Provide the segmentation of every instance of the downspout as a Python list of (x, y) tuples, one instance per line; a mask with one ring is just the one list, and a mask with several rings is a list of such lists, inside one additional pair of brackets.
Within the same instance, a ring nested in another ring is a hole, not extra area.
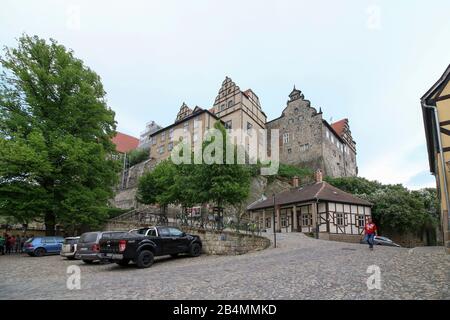
[(435, 122), (436, 129), (438, 141), (438, 147), (440, 155), (439, 156), (443, 173), (444, 191), (447, 210), (447, 220), (448, 230), (450, 230), (450, 213), (449, 202), (450, 204), (447, 183), (447, 177), (445, 168), (445, 162), (442, 144), (440, 132), (440, 127), (439, 123), (438, 112), (436, 106), (432, 106), (428, 105), (424, 102), (421, 103), (424, 108), (428, 108), (433, 110)]

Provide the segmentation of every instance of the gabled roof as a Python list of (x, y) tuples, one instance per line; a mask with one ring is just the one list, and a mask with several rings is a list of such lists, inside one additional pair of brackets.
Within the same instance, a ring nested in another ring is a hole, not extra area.
[(434, 111), (430, 108), (425, 107), (428, 106), (436, 106), (436, 98), (438, 98), (440, 94), (450, 80), (450, 64), (443, 74), (439, 79), (421, 98), (422, 110), (424, 125), (425, 133), (427, 144), (428, 157), (430, 170), (435, 175), (437, 170), (436, 163), (435, 154), (439, 147), (436, 126), (436, 121), (434, 115)]
[(119, 132), (117, 132), (116, 136), (112, 138), (112, 142), (116, 145), (116, 151), (122, 153), (126, 153), (137, 148), (139, 144), (139, 139), (129, 135)]
[(337, 134), (341, 137), (343, 136), (345, 127), (347, 124), (349, 119), (345, 118), (343, 119), (342, 119), (333, 123), (331, 123), (331, 126)]
[[(373, 206), (370, 202), (343, 191), (323, 181), (321, 182), (311, 184), (298, 188), (294, 188), (278, 193), (275, 197), (275, 205), (285, 205), (299, 203), (314, 201), (326, 201), (368, 206)], [(272, 208), (274, 205), (272, 196), (264, 200), (254, 203), (248, 206), (247, 210), (257, 210), (267, 208)]]

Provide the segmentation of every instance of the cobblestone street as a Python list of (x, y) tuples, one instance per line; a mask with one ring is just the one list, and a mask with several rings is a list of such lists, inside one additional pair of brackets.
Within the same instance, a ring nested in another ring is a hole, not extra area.
[[(365, 245), (343, 243), (311, 239), (301, 234), (278, 234), (279, 248), (273, 248), (240, 256), (202, 256), (198, 258), (180, 257), (175, 259), (162, 257), (149, 269), (137, 269), (132, 265), (122, 268), (114, 264), (86, 265), (79, 261), (64, 260), (58, 256), (35, 258), (26, 255), (0, 256), (0, 299), (450, 299), (450, 257), (446, 256), (442, 248), (432, 247), (414, 249), (378, 247), (371, 253)], [(68, 290), (66, 286), (68, 266), (74, 264), (81, 267), (81, 290)], [(371, 265), (378, 265), (381, 271), (381, 289), (368, 290), (366, 283), (368, 277), (367, 268)]]

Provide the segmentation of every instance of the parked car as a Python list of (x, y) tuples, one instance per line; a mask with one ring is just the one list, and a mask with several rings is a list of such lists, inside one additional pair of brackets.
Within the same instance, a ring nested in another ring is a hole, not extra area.
[[(397, 247), (402, 247), (390, 239), (386, 237), (379, 236), (375, 236), (374, 239), (374, 245), (379, 245)], [(363, 240), (361, 240), (361, 243), (367, 244), (367, 241)]]
[(135, 263), (138, 268), (149, 268), (153, 263), (155, 256), (170, 255), (175, 258), (178, 254), (185, 253), (195, 257), (201, 255), (202, 245), (200, 237), (195, 235), (187, 234), (175, 227), (156, 226), (134, 230), (126, 234), (122, 234), (112, 235), (109, 239), (103, 238), (100, 242), (100, 253), (103, 260), (114, 262), (121, 266), (126, 266), (131, 261)]
[(61, 256), (67, 258), (68, 260), (72, 260), (75, 259), (75, 255), (77, 250), (77, 245), (80, 238), (81, 237), (68, 237), (64, 239), (64, 241), (61, 252), (60, 253)]
[(96, 231), (94, 232), (88, 232), (81, 235), (77, 245), (77, 250), (75, 256), (76, 259), (80, 259), (87, 264), (91, 264), (96, 261), (100, 261), (99, 251), (100, 252), (99, 242), (102, 237), (109, 237), (114, 234), (119, 234), (128, 233), (125, 231)]
[(45, 236), (35, 237), (29, 239), (25, 242), (23, 247), (23, 251), (29, 255), (39, 257), (50, 254), (59, 254), (61, 250), (64, 239), (63, 237)]

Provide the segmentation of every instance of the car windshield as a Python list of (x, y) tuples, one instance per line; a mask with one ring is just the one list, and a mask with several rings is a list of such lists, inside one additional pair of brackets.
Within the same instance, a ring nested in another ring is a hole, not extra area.
[(134, 233), (141, 234), (145, 234), (149, 228), (144, 228), (136, 230), (135, 229)]
[(125, 234), (128, 232), (106, 232), (102, 234), (102, 238), (107, 239), (109, 239), (118, 235)]
[(92, 232), (88, 233), (84, 233), (83, 235), (81, 235), (79, 242), (82, 243), (89, 243), (96, 242), (98, 234), (97, 232)]
[(25, 243), (30, 243), (35, 239), (33, 238), (29, 238), (28, 241), (27, 239)]

